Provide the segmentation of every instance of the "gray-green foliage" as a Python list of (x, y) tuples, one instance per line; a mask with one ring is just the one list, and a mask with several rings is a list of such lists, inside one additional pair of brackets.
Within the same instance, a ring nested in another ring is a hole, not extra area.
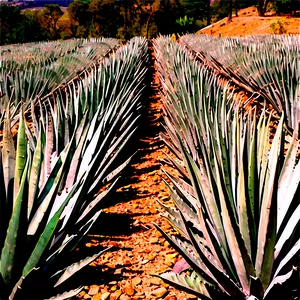
[(3, 120), (3, 115), (9, 101), (12, 117), (18, 113), (21, 101), (25, 102), (24, 109), (26, 110), (31, 100), (35, 102), (38, 98), (45, 96), (59, 86), (66, 84), (78, 74), (97, 63), (112, 50), (118, 46), (119, 42), (115, 39), (107, 39), (102, 38), (89, 40), (78, 39), (66, 42), (31, 43), (20, 45), (11, 45), (2, 48), (3, 57), (0, 66), (0, 125)]
[[(140, 97), (145, 84), (144, 80), (146, 71), (147, 43), (144, 38), (135, 38), (98, 66), (94, 67), (62, 89), (56, 90), (33, 105), (28, 117), (21, 110), (18, 116), (19, 126), (16, 147), (11, 134), (11, 122), (9, 105), (5, 113), (3, 137), (0, 159), (0, 234), (1, 251), (0, 266), (0, 298), (47, 298), (63, 292), (59, 299), (65, 299), (77, 294), (80, 289), (64, 292), (64, 283), (76, 272), (97, 258), (105, 249), (77, 262), (74, 250), (100, 215), (99, 206), (104, 197), (115, 187), (120, 173), (130, 161), (130, 157), (124, 149), (136, 130), (141, 107)], [(29, 130), (26, 118), (30, 117), (33, 126)]]
[(299, 131), (300, 107), (300, 71), (299, 64), (300, 42), (299, 35), (287, 36), (279, 35), (257, 36), (249, 36), (241, 38), (219, 38), (202, 35), (186, 35), (180, 39), (190, 49), (198, 53), (202, 60), (215, 70), (234, 81), (235, 84), (254, 94), (255, 97), (259, 95), (269, 103), (279, 116), (284, 112), (285, 123), (289, 129)]
[[(299, 253), (299, 201), (300, 162), (296, 159), (299, 146), (298, 133), (295, 129), (293, 136), (287, 136), (283, 128), (284, 114), (280, 118), (275, 134), (272, 134), (271, 117), (262, 112), (261, 116), (257, 117), (255, 111), (244, 116), (241, 110), (235, 105), (226, 87), (221, 86), (217, 77), (206, 68), (189, 59), (187, 52), (177, 44), (163, 36), (154, 42), (157, 55), (157, 64), (164, 91), (163, 103), (166, 127), (168, 134), (162, 137), (178, 159), (170, 159), (170, 163), (179, 170), (182, 176), (178, 177), (166, 174), (173, 185), (168, 188), (176, 205), (175, 209), (160, 203), (166, 210), (166, 216), (172, 225), (181, 233), (180, 237), (170, 236), (159, 229), (172, 245), (184, 258), (193, 270), (192, 275), (167, 273), (159, 276), (171, 284), (178, 285), (204, 299), (225, 299), (229, 297), (239, 299), (254, 297), (258, 299), (274, 299), (274, 295), (281, 297), (290, 297), (292, 290), (297, 288), (297, 260)], [(174, 270), (182, 271), (179, 264)]]

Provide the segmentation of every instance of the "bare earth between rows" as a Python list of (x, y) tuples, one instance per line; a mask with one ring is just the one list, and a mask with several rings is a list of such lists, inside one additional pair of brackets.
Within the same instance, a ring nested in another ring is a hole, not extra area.
[(85, 247), (94, 254), (97, 248), (113, 246), (88, 267), (78, 280), (81, 285), (85, 285), (83, 290), (77, 297), (81, 299), (108, 299), (112, 300), (119, 299), (161, 299), (176, 300), (193, 299), (197, 297), (171, 287), (158, 278), (150, 275), (171, 271), (173, 266), (180, 258), (178, 254), (154, 227), (154, 223), (170, 233), (176, 234), (166, 220), (161, 216), (162, 210), (157, 200), (170, 204), (171, 202), (167, 188), (162, 179), (166, 179), (163, 169), (174, 175), (175, 171), (163, 162), (170, 150), (158, 139), (158, 133), (162, 130), (161, 123), (161, 104), (158, 87), (158, 79), (154, 77), (151, 87), (152, 94), (148, 100), (146, 130), (141, 135), (139, 142), (139, 150), (127, 172), (128, 177), (123, 178), (124, 186), (120, 187), (107, 201), (109, 207), (104, 209), (98, 223), (93, 227), (86, 240)]

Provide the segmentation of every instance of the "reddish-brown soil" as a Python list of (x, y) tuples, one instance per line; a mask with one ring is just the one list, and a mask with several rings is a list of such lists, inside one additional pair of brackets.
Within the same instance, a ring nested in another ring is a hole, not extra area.
[[(162, 179), (166, 179), (163, 169), (173, 174), (175, 171), (162, 163), (169, 151), (159, 139), (157, 134), (162, 130), (160, 109), (161, 105), (158, 88), (158, 80), (154, 77), (151, 86), (151, 96), (143, 100), (147, 102), (146, 116), (143, 126), (142, 136), (139, 141), (139, 150), (133, 162), (125, 175), (124, 185), (118, 189), (116, 193), (107, 200), (116, 203), (103, 210), (100, 216), (98, 225), (92, 228), (92, 232), (88, 236), (85, 245), (93, 253), (97, 252), (97, 247), (114, 246), (93, 262), (85, 272), (88, 276), (86, 285), (78, 297), (85, 299), (159, 299), (180, 300), (198, 298), (178, 290), (166, 284), (158, 278), (150, 275), (171, 271), (175, 263), (179, 258), (178, 254), (154, 227), (154, 223), (158, 225), (168, 233), (176, 234), (166, 220), (160, 215), (162, 211), (157, 200), (172, 205), (167, 188)], [(81, 284), (85, 283), (81, 279)]]
[[(257, 9), (254, 7), (249, 7), (249, 8), (238, 10), (238, 16), (233, 16), (232, 21), (233, 22), (227, 23), (227, 17), (213, 24), (198, 31), (198, 33), (211, 35), (216, 36), (243, 36), (248, 35), (271, 34), (300, 34), (300, 18), (293, 17), (289, 16), (274, 16), (274, 13), (270, 12), (267, 12), (265, 17), (258, 16)], [(280, 31), (280, 22), (282, 26)]]

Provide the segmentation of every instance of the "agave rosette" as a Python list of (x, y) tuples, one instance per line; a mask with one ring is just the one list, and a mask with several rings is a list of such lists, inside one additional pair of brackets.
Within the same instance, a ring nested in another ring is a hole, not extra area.
[(279, 117), (284, 111), (285, 123), (286, 127), (292, 132), (294, 130), (299, 131), (300, 107), (299, 92), (300, 94), (300, 79), (299, 64), (300, 42), (299, 35), (292, 35), (288, 36), (282, 35), (252, 36), (248, 36), (240, 38), (221, 38), (211, 37), (204, 35), (186, 35), (179, 40), (201, 60), (218, 72), (231, 80), (238, 86), (249, 92), (260, 96), (271, 105)]
[[(114, 57), (103, 62), (101, 66), (74, 84), (57, 93), (53, 93), (54, 97), (45, 97), (39, 106), (33, 107), (30, 116), (34, 127), (29, 129), (22, 110), (19, 115), (19, 125), (16, 148), (10, 130), (10, 109), (7, 107), (3, 135), (3, 146), (1, 150), (0, 181), (1, 227), (0, 289), (1, 297), (46, 298), (62, 293), (58, 298), (65, 299), (77, 294), (80, 289), (64, 292), (66, 281), (76, 272), (97, 258), (105, 249), (91, 256), (74, 263), (76, 256), (71, 254), (99, 216), (101, 200), (114, 188), (120, 173), (131, 159), (125, 150), (126, 145), (133, 135), (136, 129), (141, 107), (140, 98), (144, 85), (147, 51), (146, 39), (137, 38), (130, 41), (124, 48), (120, 48)], [(111, 82), (100, 79), (110, 74)], [(114, 67), (118, 63), (122, 60), (123, 69)], [(106, 92), (118, 87), (113, 95)], [(125, 155), (125, 159), (120, 157), (121, 152)], [(130, 67), (130, 72), (124, 72)], [(124, 77), (118, 73), (123, 72)]]
[[(0, 107), (0, 124), (3, 119), (3, 115), (9, 102), (11, 105), (11, 113), (12, 117), (18, 114), (18, 110), (22, 101), (25, 111), (30, 104), (30, 101), (36, 101), (36, 99), (44, 96), (59, 86), (67, 83), (83, 71), (95, 65), (96, 64), (119, 45), (118, 40), (101, 38), (102, 39), (86, 40), (78, 39), (70, 43), (64, 42), (60, 44), (51, 42), (40, 44), (28, 44), (24, 46), (18, 46), (19, 51), (6, 51), (1, 62), (0, 69), (0, 92), (1, 96)], [(23, 52), (19, 52), (21, 48)]]
[(181, 233), (181, 237), (170, 236), (158, 228), (167, 239), (185, 259), (176, 265), (173, 272), (160, 275), (163, 280), (195, 294), (204, 299), (248, 298), (269, 299), (276, 297), (292, 297), (292, 291), (297, 288), (297, 261), (299, 253), (299, 198), (300, 164), (297, 158), (299, 143), (296, 129), (292, 137), (286, 136), (283, 128), (284, 116), (281, 117), (274, 134), (271, 124), (271, 117), (263, 113), (258, 119), (255, 112), (244, 117), (241, 111), (232, 104), (232, 98), (225, 87), (218, 86), (218, 82), (213, 80), (214, 75), (192, 61), (188, 62), (187, 55), (181, 47), (168, 38), (162, 37), (154, 42), (158, 60), (157, 64), (164, 90), (163, 105), (165, 109), (165, 119), (168, 135), (162, 135), (170, 149), (182, 160), (183, 164), (170, 158), (170, 162), (179, 170), (181, 176), (177, 177), (167, 174), (172, 185), (169, 190), (177, 208), (169, 207), (161, 203), (171, 224)]

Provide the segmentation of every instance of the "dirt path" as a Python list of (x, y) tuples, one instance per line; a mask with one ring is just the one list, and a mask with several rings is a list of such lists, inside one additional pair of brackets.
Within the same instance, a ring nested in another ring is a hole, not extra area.
[[(83, 291), (79, 294), (79, 298), (84, 299), (157, 299), (180, 300), (197, 298), (180, 291), (164, 283), (157, 277), (150, 276), (150, 274), (160, 274), (167, 271), (171, 271), (174, 264), (179, 258), (178, 253), (174, 251), (161, 235), (154, 227), (154, 222), (167, 231), (172, 230), (167, 221), (159, 215), (161, 209), (156, 199), (166, 203), (170, 202), (168, 190), (162, 180), (164, 177), (161, 162), (169, 151), (158, 138), (158, 134), (162, 129), (160, 124), (161, 120), (159, 90), (159, 83), (153, 71), (153, 56), (150, 68), (152, 74), (150, 90), (150, 96), (147, 100), (146, 119), (143, 121), (142, 136), (139, 141), (139, 151), (126, 174), (128, 174), (124, 181), (125, 185), (120, 188), (109, 199), (111, 206), (103, 210), (102, 216), (100, 216), (98, 225), (94, 226), (85, 246), (94, 254), (97, 247), (114, 246), (84, 271), (87, 277), (81, 275), (79, 282), (86, 285)], [(175, 172), (167, 166), (163, 166), (171, 172)]]

